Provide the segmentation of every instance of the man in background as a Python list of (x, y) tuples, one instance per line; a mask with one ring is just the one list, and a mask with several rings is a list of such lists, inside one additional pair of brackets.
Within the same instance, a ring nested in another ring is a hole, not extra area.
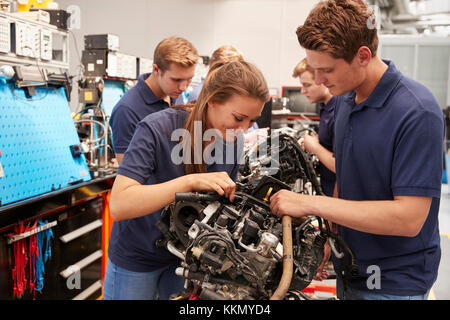
[(311, 104), (319, 103), (320, 107), (320, 118), (318, 135), (312, 133), (306, 135), (298, 141), (305, 151), (316, 155), (320, 162), (319, 167), (320, 180), (322, 189), (325, 195), (332, 197), (336, 180), (335, 171), (335, 160), (333, 156), (334, 130), (334, 115), (336, 99), (323, 84), (316, 84), (315, 81), (314, 69), (310, 66), (305, 57), (295, 68), (293, 74), (293, 78), (299, 78), (302, 88), (302, 92)]
[(113, 109), (110, 120), (113, 138), (113, 145), (117, 160), (120, 164), (125, 153), (132, 138), (137, 124), (148, 115), (170, 107), (173, 103), (189, 85), (194, 75), (197, 62), (199, 58), (197, 50), (190, 42), (183, 38), (174, 36), (162, 40), (157, 46), (154, 52), (154, 59), (153, 69), (151, 74), (144, 74), (139, 77), (137, 85), (128, 91), (120, 100)]

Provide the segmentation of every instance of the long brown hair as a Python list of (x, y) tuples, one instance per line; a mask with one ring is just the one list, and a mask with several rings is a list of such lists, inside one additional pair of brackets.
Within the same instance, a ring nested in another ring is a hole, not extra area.
[[(264, 103), (268, 101), (270, 97), (266, 81), (260, 70), (254, 65), (248, 62), (241, 60), (228, 62), (222, 61), (214, 63), (209, 71), (200, 94), (185, 123), (185, 128), (190, 134), (190, 146), (185, 145), (185, 149), (190, 147), (191, 160), (185, 163), (185, 174), (198, 173), (206, 173), (206, 166), (202, 158), (204, 148), (202, 143), (202, 153), (200, 156), (201, 161), (194, 161), (195, 154), (194, 145), (194, 125), (196, 121), (201, 121), (202, 136), (206, 129), (206, 112), (210, 101), (217, 103), (224, 103), (233, 96), (236, 95), (255, 98)], [(186, 143), (189, 139), (185, 139)]]

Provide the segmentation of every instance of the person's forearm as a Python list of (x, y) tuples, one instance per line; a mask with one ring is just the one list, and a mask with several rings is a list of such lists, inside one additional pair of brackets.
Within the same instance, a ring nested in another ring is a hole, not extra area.
[(333, 153), (331, 152), (321, 145), (319, 145), (314, 149), (314, 153), (322, 164), (328, 169), (334, 173), (336, 173), (335, 162), (335, 158), (333, 157)]
[(424, 198), (414, 197), (415, 201), (406, 203), (404, 199), (399, 199), (388, 201), (352, 201), (321, 196), (312, 197), (303, 204), (309, 207), (306, 210), (316, 215), (340, 225), (363, 232), (381, 235), (405, 236), (412, 237), (417, 235), (420, 231), (427, 216), (431, 200), (424, 202)]
[(181, 177), (164, 183), (152, 185), (132, 185), (121, 190), (115, 190), (113, 186), (110, 204), (110, 214), (113, 220), (117, 221), (145, 216), (167, 206), (175, 200), (175, 193), (180, 192), (188, 192), (192, 191), (188, 183), (186, 183), (186, 176)]

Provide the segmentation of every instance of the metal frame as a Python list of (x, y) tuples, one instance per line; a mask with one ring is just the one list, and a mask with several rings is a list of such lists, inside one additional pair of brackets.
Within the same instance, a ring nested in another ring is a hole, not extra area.
[(8, 237), (7, 242), (9, 244), (11, 244), (15, 242), (29, 237), (35, 234), (39, 233), (52, 227), (57, 225), (57, 221), (53, 221), (53, 222), (48, 223), (45, 225), (40, 227), (36, 227), (35, 229), (16, 235), (15, 235)]
[[(414, 56), (413, 75), (413, 79), (417, 79), (418, 76), (417, 71), (419, 63), (418, 59), (419, 47), (424, 46), (450, 47), (450, 38), (442, 36), (430, 36), (408, 35), (379, 35), (380, 41), (378, 53), (379, 52), (381, 56), (383, 50), (383, 46), (388, 46), (392, 47), (397, 46), (403, 46), (407, 45), (414, 46)], [(447, 106), (450, 106), (450, 55), (449, 57), (449, 65), (447, 85), (447, 95), (446, 100)]]

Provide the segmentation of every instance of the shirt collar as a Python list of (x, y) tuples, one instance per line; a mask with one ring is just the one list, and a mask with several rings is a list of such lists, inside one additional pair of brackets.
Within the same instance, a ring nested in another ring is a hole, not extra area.
[[(146, 80), (150, 75), (152, 73), (147, 73), (139, 76), (137, 85), (136, 86), (145, 102), (145, 103), (149, 105), (158, 102), (162, 101), (166, 103), (168, 103), (162, 99), (159, 98), (155, 95), (146, 82)], [(175, 100), (171, 98), (171, 104), (173, 105), (174, 101)]]
[[(383, 75), (375, 88), (370, 95), (365, 101), (358, 105), (356, 109), (360, 110), (359, 109), (365, 106), (373, 108), (379, 108), (383, 107), (386, 101), (402, 77), (402, 75), (395, 66), (394, 62), (387, 60), (383, 60), (388, 66), (388, 68)], [(350, 102), (354, 104), (354, 101), (356, 93), (352, 90), (346, 97), (347, 102)]]
[(332, 109), (334, 106), (336, 101), (336, 97), (335, 96), (331, 96), (333, 97), (328, 101), (328, 103), (326, 104), (322, 102), (319, 104), (321, 108), (322, 109), (329, 110), (327, 109)]

